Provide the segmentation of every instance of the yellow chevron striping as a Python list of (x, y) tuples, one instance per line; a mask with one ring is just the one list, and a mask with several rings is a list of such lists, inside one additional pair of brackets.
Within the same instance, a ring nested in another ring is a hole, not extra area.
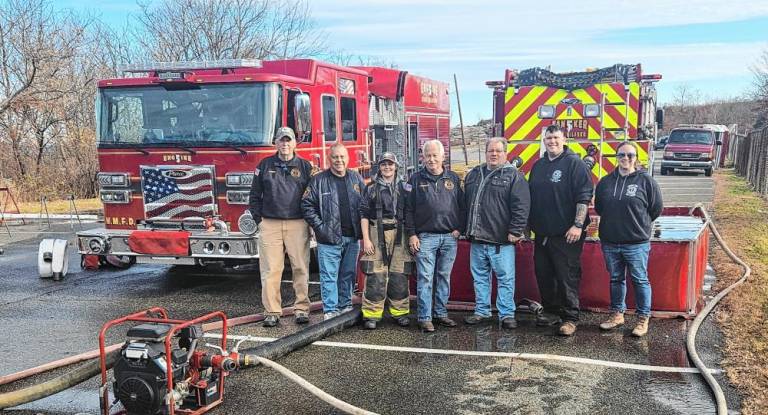
[[(626, 95), (623, 96), (619, 94), (608, 84), (599, 84), (599, 90), (605, 92), (606, 99), (606, 103), (624, 103), (624, 105), (615, 105), (613, 106), (621, 115), (625, 114), (626, 108)], [(629, 107), (628, 116), (629, 124), (633, 127), (637, 127), (637, 112), (631, 107)], [(613, 127), (608, 128), (623, 128), (624, 124)], [(630, 86), (630, 94), (631, 92), (631, 84)]]
[(515, 88), (513, 87), (508, 87), (506, 91), (505, 92), (505, 103), (509, 102), (509, 100), (513, 98), (515, 94)]
[[(539, 124), (541, 120), (538, 115), (538, 113), (534, 113), (517, 131), (514, 131), (512, 135), (512, 139), (516, 139), (518, 140), (523, 139)], [(558, 89), (550, 98), (545, 101), (544, 105), (555, 105), (559, 103), (562, 99), (566, 97), (568, 93), (564, 90)]]
[[(537, 99), (546, 91), (547, 87), (541, 86), (533, 86), (528, 92), (505, 116), (504, 123), (504, 128), (505, 130), (514, 123), (521, 114), (531, 106), (536, 99)], [(538, 112), (533, 116), (538, 117)]]
[(572, 91), (572, 94), (584, 104), (591, 104), (598, 103), (593, 99), (591, 95), (590, 95), (583, 89), (580, 89)]

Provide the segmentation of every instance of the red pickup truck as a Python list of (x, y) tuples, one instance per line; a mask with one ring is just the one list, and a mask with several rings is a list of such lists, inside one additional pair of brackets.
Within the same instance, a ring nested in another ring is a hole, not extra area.
[(670, 133), (664, 150), (663, 159), (661, 163), (661, 175), (666, 175), (677, 170), (703, 170), (705, 176), (711, 176), (714, 168), (718, 167), (720, 154), (717, 147), (723, 144), (716, 128), (706, 125), (700, 126), (684, 126), (673, 129)]

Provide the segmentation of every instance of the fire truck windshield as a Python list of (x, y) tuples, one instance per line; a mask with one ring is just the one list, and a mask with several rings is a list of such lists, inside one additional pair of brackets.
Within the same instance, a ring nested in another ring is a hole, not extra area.
[(259, 146), (270, 145), (279, 121), (281, 104), (281, 86), (274, 83), (256, 83), (252, 84), (230, 84), (208, 85), (190, 84), (167, 86), (159, 85), (136, 87), (102, 88), (98, 97), (99, 148), (124, 147), (183, 146), (187, 147), (206, 146), (250, 145)]
[(667, 144), (699, 144), (710, 145), (713, 141), (713, 135), (710, 131), (682, 130), (673, 130), (669, 136)]

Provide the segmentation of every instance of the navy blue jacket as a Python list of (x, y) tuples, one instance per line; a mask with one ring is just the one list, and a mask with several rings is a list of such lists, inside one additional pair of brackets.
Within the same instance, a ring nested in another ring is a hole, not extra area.
[[(314, 231), (316, 242), (326, 244), (340, 244), (342, 240), (342, 233), (338, 193), (330, 169), (313, 176), (303, 196), (301, 205), (304, 218)], [(349, 202), (349, 214), (357, 240), (362, 237), (359, 208), (365, 184), (359, 173), (348, 169), (345, 177)]]
[(312, 167), (309, 162), (297, 156), (288, 161), (282, 161), (277, 154), (266, 158), (261, 161), (254, 173), (254, 179), (250, 190), (249, 207), (251, 214), (257, 223), (261, 222), (262, 217), (277, 219), (299, 219), (303, 217), (301, 207), (301, 198), (310, 179)]
[(453, 171), (445, 170), (436, 180), (423, 168), (411, 176), (405, 189), (407, 193), (405, 200), (405, 230), (408, 236), (412, 236), (422, 232), (435, 233), (449, 233), (456, 230), (463, 234), (465, 230), (466, 214), (463, 191), (460, 185), (460, 179)]
[(599, 234), (601, 241), (617, 244), (627, 244), (647, 242), (651, 238), (653, 221), (660, 215), (663, 209), (662, 195), (658, 184), (646, 171), (637, 171), (625, 176), (620, 176), (618, 167), (610, 175), (603, 177), (597, 186), (595, 194), (595, 210), (600, 215)]

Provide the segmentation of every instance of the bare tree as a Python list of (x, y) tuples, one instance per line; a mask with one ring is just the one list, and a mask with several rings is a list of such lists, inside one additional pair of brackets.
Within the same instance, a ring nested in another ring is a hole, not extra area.
[(234, 58), (287, 58), (301, 56), (315, 56), (326, 50), (325, 35), (316, 28), (309, 5), (305, 0), (290, 0), (279, 2), (268, 0), (164, 0), (158, 3), (141, 3), (141, 12), (137, 17), (138, 25), (133, 37), (146, 58), (159, 61), (198, 60)]
[(766, 48), (758, 59), (757, 63), (751, 68), (753, 75), (753, 97), (755, 101), (756, 123), (754, 127), (757, 128), (768, 126), (768, 48)]

